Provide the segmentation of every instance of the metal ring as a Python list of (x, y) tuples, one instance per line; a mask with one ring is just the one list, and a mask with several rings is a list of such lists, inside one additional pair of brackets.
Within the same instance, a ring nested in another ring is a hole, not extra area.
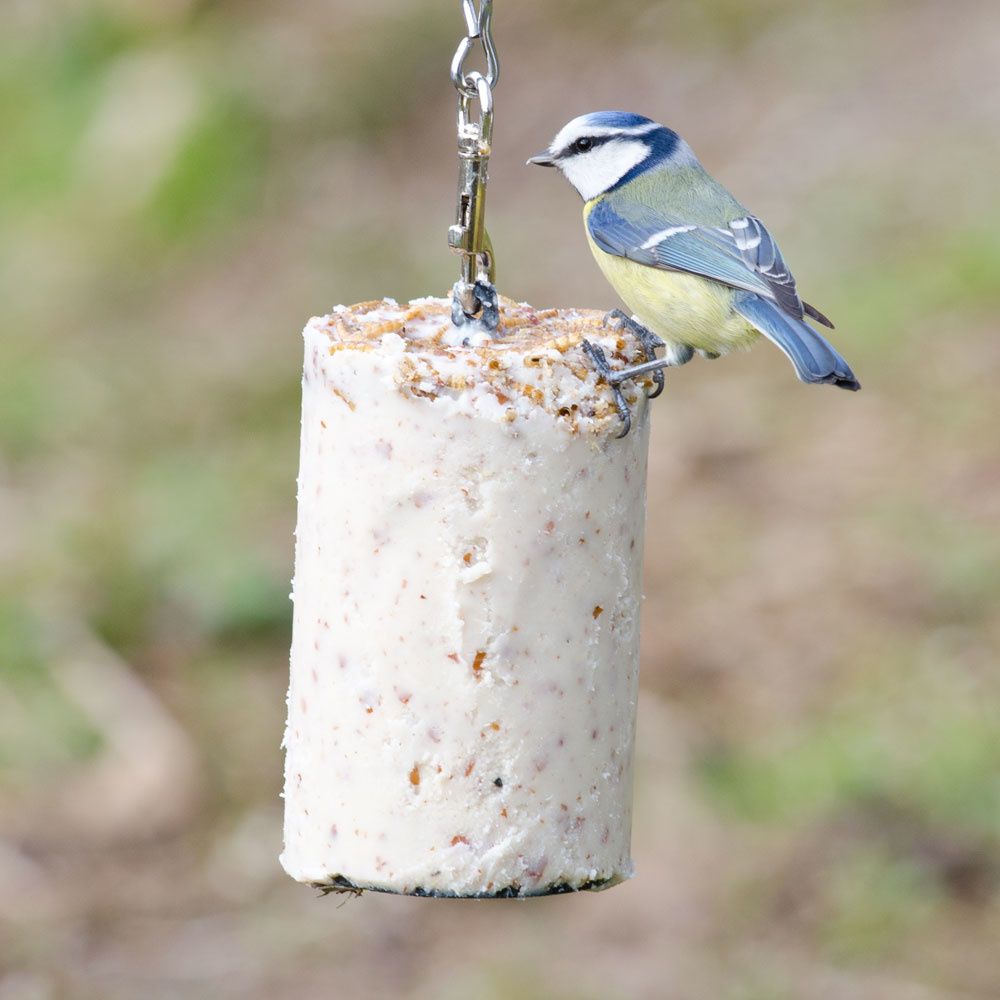
[(481, 111), (479, 125), (481, 141), (488, 146), (492, 140), (493, 106), (493, 97), (492, 88), (488, 79), (480, 74), (476, 74), (475, 82)]
[(492, 114), (493, 108), (493, 99), (492, 88), (488, 78), (478, 71), (474, 71), (466, 77), (466, 82), (474, 88), (474, 94), (478, 99), (482, 112), (483, 117)]
[[(460, 92), (458, 107), (458, 131), (464, 136), (473, 128), (477, 134), (477, 138), (488, 145), (492, 137), (493, 97), (487, 78), (476, 70), (467, 76), (472, 92), (468, 95), (464, 90)], [(479, 115), (477, 120), (472, 120), (470, 113), (470, 106), (473, 99), (479, 102)]]
[(472, 47), (473, 42), (469, 39), (463, 39), (453, 59), (450, 70), (451, 80), (459, 92), (469, 97), (476, 96), (476, 79), (481, 77), (492, 90), (495, 85), (498, 74), (490, 74), (489, 69), (485, 75), (476, 69), (466, 74), (463, 69), (464, 61)]

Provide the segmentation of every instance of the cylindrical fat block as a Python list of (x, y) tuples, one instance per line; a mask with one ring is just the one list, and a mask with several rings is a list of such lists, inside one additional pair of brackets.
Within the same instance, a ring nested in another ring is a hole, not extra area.
[(447, 896), (522, 896), (607, 887), (631, 875), (630, 829), (648, 430), (645, 384), (628, 387), (633, 429), (624, 439), (613, 398), (580, 346), (584, 337), (603, 348), (615, 368), (645, 360), (638, 343), (593, 312), (536, 310), (504, 300), (498, 338), (451, 326), (449, 301), (429, 298), (401, 306), (389, 300), (339, 310), (306, 326), (290, 691), (286, 735), (284, 867), (293, 878), (322, 887)]

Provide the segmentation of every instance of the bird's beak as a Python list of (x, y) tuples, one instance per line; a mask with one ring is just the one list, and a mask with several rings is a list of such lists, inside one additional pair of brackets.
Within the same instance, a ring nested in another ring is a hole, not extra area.
[(547, 167), (554, 167), (556, 164), (556, 160), (547, 152), (530, 157), (526, 162), (526, 165), (537, 165)]

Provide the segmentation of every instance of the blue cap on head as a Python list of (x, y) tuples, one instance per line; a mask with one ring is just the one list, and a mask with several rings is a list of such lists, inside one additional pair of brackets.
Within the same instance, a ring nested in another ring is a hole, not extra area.
[(587, 114), (584, 118), (589, 125), (608, 128), (632, 128), (645, 125), (656, 124), (653, 120), (638, 114), (620, 111), (600, 111)]
[(654, 120), (635, 113), (614, 110), (593, 112), (577, 117), (565, 125), (550, 143), (549, 150), (530, 159), (533, 164), (559, 167), (585, 200), (624, 185), (648, 170), (672, 160), (681, 152), (685, 162), (697, 162), (677, 134)]

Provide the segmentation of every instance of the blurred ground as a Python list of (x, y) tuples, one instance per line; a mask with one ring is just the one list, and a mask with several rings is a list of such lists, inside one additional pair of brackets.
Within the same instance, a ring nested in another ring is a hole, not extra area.
[(709, 167), (777, 233), (806, 295), (837, 320), (837, 340), (866, 386), (858, 396), (801, 386), (776, 350), (687, 366), (655, 406), (633, 882), (606, 893), (515, 904), (367, 898), (340, 906), (292, 883), (279, 871), (281, 736), (287, 658), (301, 324), (339, 301), (445, 292), (456, 272), (443, 240), (454, 209), (453, 96), (445, 71), (462, 26), (456, 2), (93, 0), (8, 0), (0, 9), (0, 939), (0, 1000), (241, 997), (582, 998), (931, 1000), (1000, 997), (1000, 534), (999, 371), (1000, 8), (988, 1), (933, 2), (496, 2), (502, 65), (489, 211), (503, 291), (539, 305), (616, 305), (588, 256), (573, 193), (553, 177), (520, 166), (571, 115), (612, 106), (646, 112), (679, 128)]

